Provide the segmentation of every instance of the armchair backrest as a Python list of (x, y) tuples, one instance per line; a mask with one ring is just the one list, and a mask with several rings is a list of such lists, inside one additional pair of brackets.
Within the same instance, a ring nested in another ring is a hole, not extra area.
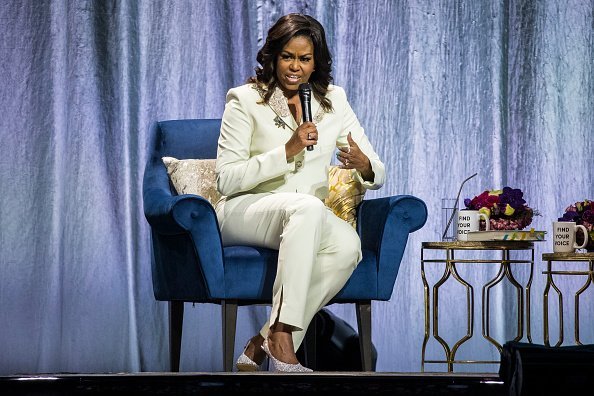
[(218, 138), (220, 133), (221, 119), (190, 119), (188, 120), (178, 120), (162, 121), (157, 123), (157, 145), (158, 157), (168, 156), (180, 159), (212, 159), (216, 158)]

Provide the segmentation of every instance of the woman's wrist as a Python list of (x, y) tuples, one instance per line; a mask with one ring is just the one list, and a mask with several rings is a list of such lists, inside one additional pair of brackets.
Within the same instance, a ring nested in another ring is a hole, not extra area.
[(287, 161), (294, 157), (294, 156), (298, 154), (299, 151), (295, 151), (295, 149), (291, 147), (290, 142), (287, 142), (285, 145), (285, 152)]
[(367, 162), (367, 166), (366, 167), (362, 169), (358, 169), (364, 181), (372, 182), (374, 179), (375, 174), (374, 173), (370, 162), (368, 158)]

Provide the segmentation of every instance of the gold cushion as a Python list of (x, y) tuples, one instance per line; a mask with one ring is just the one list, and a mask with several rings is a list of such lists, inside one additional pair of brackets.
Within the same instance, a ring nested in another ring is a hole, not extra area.
[(326, 206), (332, 210), (335, 215), (344, 220), (356, 228), (356, 209), (363, 199), (365, 192), (365, 188), (354, 177), (356, 170), (352, 169), (342, 169), (338, 166), (331, 166), (329, 169), (329, 194), (325, 201)]
[(218, 201), (221, 196), (216, 187), (215, 159), (189, 159), (181, 160), (171, 157), (163, 157), (162, 159), (167, 169), (168, 174), (173, 185), (178, 194), (192, 194), (201, 196), (206, 199), (213, 205)]

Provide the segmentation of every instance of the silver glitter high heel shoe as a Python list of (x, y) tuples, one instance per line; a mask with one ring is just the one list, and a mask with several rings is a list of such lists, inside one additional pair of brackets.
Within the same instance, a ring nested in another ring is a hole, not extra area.
[(283, 362), (275, 358), (271, 353), (268, 346), (267, 338), (263, 343), (262, 348), (266, 353), (271, 361), (273, 365), (275, 372), (298, 373), (304, 373), (313, 372), (313, 370), (303, 366), (299, 363), (295, 364), (291, 364)]
[(249, 341), (242, 353), (239, 357), (236, 362), (236, 366), (238, 370), (238, 371), (245, 372), (250, 372), (259, 371), (261, 367), (261, 365), (259, 365), (254, 361), (248, 357), (245, 353), (246, 350), (249, 345)]

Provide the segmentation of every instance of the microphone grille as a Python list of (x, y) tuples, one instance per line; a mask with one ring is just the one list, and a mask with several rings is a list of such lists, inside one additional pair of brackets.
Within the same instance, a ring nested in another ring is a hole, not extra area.
[(311, 87), (309, 83), (305, 82), (307, 83), (301, 83), (299, 86), (299, 91), (304, 92), (309, 92), (311, 91)]

